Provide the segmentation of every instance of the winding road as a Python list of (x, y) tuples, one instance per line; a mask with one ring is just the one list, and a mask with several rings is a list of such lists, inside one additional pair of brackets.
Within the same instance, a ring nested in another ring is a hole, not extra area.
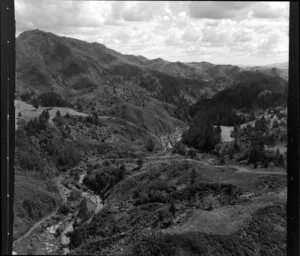
[[(167, 150), (167, 146), (168, 142), (167, 139), (163, 139), (164, 136), (160, 137), (153, 133), (141, 127), (140, 127), (133, 123), (124, 119), (117, 117), (103, 116), (99, 116), (100, 119), (106, 119), (110, 118), (113, 120), (120, 120), (131, 126), (141, 130), (146, 133), (150, 135), (160, 142), (163, 148), (160, 153), (157, 153), (151, 156), (144, 157), (146, 161), (158, 160), (163, 159), (163, 160), (172, 159), (184, 159), (187, 161), (197, 162), (209, 166), (220, 168), (228, 167), (236, 169), (238, 173), (266, 174), (277, 175), (286, 175), (286, 172), (274, 171), (266, 171), (258, 169), (251, 169), (243, 166), (235, 165), (216, 165), (207, 161), (187, 158), (183, 156), (177, 155), (172, 155), (166, 154)], [(13, 242), (13, 246), (20, 242), (32, 234), (33, 231), (35, 230), (46, 221), (50, 219), (57, 214), (57, 211), (63, 203), (67, 202), (67, 198), (66, 194), (70, 193), (70, 189), (66, 188), (65, 186), (61, 184), (63, 178), (63, 174), (61, 176), (57, 177), (55, 182), (59, 192), (61, 199), (62, 197), (62, 202), (54, 211), (37, 222), (23, 235), (19, 238)], [(96, 213), (103, 207), (99, 207), (99, 203), (96, 197)], [(82, 183), (85, 174), (80, 175), (79, 183)], [(70, 169), (65, 173), (67, 173), (73, 169), (76, 169), (82, 166), (85, 166), (86, 164), (81, 165)], [(143, 172), (138, 172), (131, 175), (137, 175)], [(120, 160), (125, 160), (128, 158), (120, 158)], [(108, 159), (102, 159), (105, 160), (110, 160)], [(91, 195), (88, 196), (91, 197)]]
[(67, 198), (63, 192), (61, 188), (62, 187), (64, 187), (60, 184), (62, 176), (60, 176), (56, 178), (55, 183), (58, 189), (60, 195), (62, 199), (63, 200), (61, 204), (57, 206), (53, 212), (48, 215), (44, 217), (33, 225), (25, 234), (13, 242), (13, 246), (20, 242), (24, 239), (28, 237), (31, 233), (43, 223), (48, 220), (52, 217), (57, 213), (57, 211), (62, 204), (66, 202)]

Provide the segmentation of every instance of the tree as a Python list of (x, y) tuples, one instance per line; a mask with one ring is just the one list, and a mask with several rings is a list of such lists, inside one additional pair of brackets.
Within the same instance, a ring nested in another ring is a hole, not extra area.
[(278, 148), (277, 149), (274, 156), (274, 163), (277, 167), (278, 165), (278, 160), (280, 156), (280, 152)]
[(240, 126), (238, 125), (234, 125), (233, 132), (232, 130), (231, 137), (232, 137), (236, 139), (237, 141), (238, 137), (240, 130)]
[(279, 167), (284, 167), (284, 158), (283, 153), (282, 155), (277, 147), (277, 149), (275, 153), (274, 160), (274, 164)]
[(63, 118), (59, 110), (56, 112), (56, 115), (54, 119), (53, 120), (57, 126), (61, 126), (65, 123), (64, 122)]
[(77, 109), (80, 113), (83, 109), (82, 106), (80, 103), (77, 103)]
[(70, 168), (76, 166), (82, 159), (80, 152), (75, 149), (71, 147), (69, 148), (65, 148), (61, 150), (58, 152), (57, 161), (57, 166), (66, 167)]
[(219, 134), (221, 134), (222, 130), (220, 124), (218, 124), (216, 128), (216, 132)]
[(248, 164), (253, 163), (255, 165), (257, 165), (257, 162), (262, 161), (265, 159), (264, 149), (264, 145), (262, 141), (259, 141), (254, 139), (251, 143), (250, 149), (249, 153)]
[(175, 142), (177, 143), (173, 146), (172, 151), (172, 153), (177, 153), (181, 155), (185, 155), (186, 153), (185, 149), (182, 143), (180, 142)]
[(272, 128), (275, 129), (279, 127), (279, 124), (276, 118), (273, 123), (273, 124)]
[(284, 165), (284, 158), (283, 154), (280, 154), (279, 158), (278, 159), (278, 166), (282, 167), (286, 167)]
[(266, 168), (269, 166), (269, 162), (267, 158), (265, 157), (262, 161), (263, 167)]
[(29, 102), (30, 98), (36, 93), (32, 90), (31, 91), (25, 92), (24, 93), (20, 95), (20, 98), (22, 101)]
[(251, 121), (255, 120), (254, 110), (253, 109), (250, 111), (250, 115), (249, 120)]
[(192, 169), (190, 176), (190, 183), (191, 185), (195, 184), (197, 176), (196, 170), (194, 169)]
[(186, 132), (183, 133), (182, 138), (182, 142), (190, 146), (197, 148), (197, 149), (211, 151), (219, 142), (221, 138), (220, 130), (217, 126), (215, 129), (209, 118), (205, 113), (196, 116), (193, 121), (189, 128)]
[(95, 111), (93, 111), (90, 115), (86, 117), (86, 122), (90, 122), (89, 123), (98, 125), (100, 123), (97, 112)]
[(169, 209), (170, 213), (174, 216), (176, 212), (176, 208), (174, 203), (173, 201), (170, 205)]
[(146, 146), (148, 151), (150, 152), (154, 152), (153, 151), (155, 147), (155, 145), (153, 139), (149, 136), (148, 140), (147, 141), (147, 146)]
[(33, 255), (35, 252), (35, 248), (33, 247), (35, 247), (33, 243), (32, 239), (30, 239), (30, 243), (28, 244), (27, 249), (26, 251), (28, 255)]
[(69, 213), (69, 209), (66, 204), (62, 204), (59, 208), (58, 211), (60, 214), (67, 215)]
[(196, 150), (192, 149), (190, 149), (187, 154), (188, 154), (188, 155), (192, 160), (195, 156), (196, 158), (197, 153)]
[(80, 196), (80, 192), (74, 189), (73, 188), (70, 194), (69, 198), (73, 201), (77, 200)]
[(255, 121), (255, 129), (256, 131), (260, 131), (264, 132), (267, 131), (267, 125), (266, 120), (263, 116), (262, 118)]
[(218, 161), (219, 159), (219, 164), (221, 165), (225, 164), (225, 160), (224, 155), (220, 155)]
[(39, 117), (39, 122), (42, 123), (47, 123), (49, 119), (50, 116), (48, 110), (44, 110)]
[(35, 96), (31, 101), (31, 103), (36, 109), (39, 108), (39, 102), (37, 98)]
[(56, 115), (57, 118), (61, 117), (61, 114), (59, 110), (57, 110)]
[(141, 167), (143, 163), (143, 160), (142, 159), (138, 159), (137, 162), (136, 162), (139, 167)]

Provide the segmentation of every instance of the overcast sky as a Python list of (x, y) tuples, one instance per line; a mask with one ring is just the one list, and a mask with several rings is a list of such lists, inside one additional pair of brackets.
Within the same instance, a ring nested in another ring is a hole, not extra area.
[(289, 13), (289, 2), (172, 2), (160, 1), (162, 2), (104, 1), (21, 0), (15, 0), (16, 20), (17, 35), (25, 30), (38, 29), (91, 42), (98, 42), (122, 53), (127, 54), (142, 55), (151, 59), (160, 57), (167, 60), (187, 62), (194, 61), (207, 61), (217, 64), (232, 64), (261, 65), (288, 61)]

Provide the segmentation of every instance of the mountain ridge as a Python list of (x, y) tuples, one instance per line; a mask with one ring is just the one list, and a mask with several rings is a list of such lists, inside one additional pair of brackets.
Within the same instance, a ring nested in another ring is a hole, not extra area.
[[(161, 58), (149, 59), (143, 56), (123, 54), (111, 49), (100, 43), (90, 43), (68, 37), (61, 37), (49, 32), (38, 30), (30, 30), (22, 33), (17, 37), (16, 44), (17, 57), (16, 62), (17, 97), (26, 91), (33, 90), (39, 93), (52, 90), (71, 100), (91, 93), (100, 94), (108, 87), (113, 87), (123, 91), (125, 85), (133, 84), (140, 90), (144, 91), (147, 96), (158, 99), (181, 107), (180, 101), (186, 101), (186, 104), (192, 104), (204, 95), (211, 96), (217, 92), (245, 80), (250, 76), (257, 76), (257, 70), (244, 69), (234, 65), (218, 65), (208, 62), (169, 62)], [(258, 73), (265, 73), (265, 78), (279, 76), (278, 72), (269, 73), (264, 70)]]

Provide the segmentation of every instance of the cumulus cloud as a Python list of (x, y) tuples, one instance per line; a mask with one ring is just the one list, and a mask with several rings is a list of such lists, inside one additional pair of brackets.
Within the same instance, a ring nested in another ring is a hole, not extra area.
[(253, 29), (246, 28), (242, 28), (236, 32), (233, 39), (235, 41), (233, 42), (239, 43), (239, 42), (243, 43), (248, 42), (254, 40), (255, 40), (255, 33)]
[(163, 8), (163, 6), (161, 3), (153, 2), (128, 2), (127, 5), (127, 9), (126, 7), (123, 11), (123, 17), (125, 21), (147, 21), (151, 20), (154, 16), (159, 14)]
[(132, 1), (91, 1), (15, 0), (15, 6), (16, 26), (17, 34), (30, 29), (38, 29), (52, 32), (59, 35), (68, 36), (87, 41), (103, 43), (108, 47), (126, 54), (144, 55), (149, 58), (156, 58), (160, 57), (172, 61), (208, 61), (218, 63), (229, 63), (236, 64), (259, 61), (259, 64), (286, 61), (288, 54), (288, 20), (289, 6), (288, 2), (210, 2), (160, 1), (156, 2)]
[(282, 6), (274, 4), (272, 5), (268, 3), (257, 3), (254, 8), (252, 13), (252, 17), (254, 18), (265, 19), (274, 19), (279, 18), (286, 15), (286, 7), (284, 8), (282, 8)]
[(253, 2), (230, 2), (226, 1), (222, 2), (206, 2), (202, 1), (204, 2), (191, 2), (189, 6), (189, 12), (190, 16), (194, 18), (205, 19), (229, 19), (241, 16), (246, 16)]
[(182, 38), (184, 41), (191, 42), (195, 42), (199, 40), (202, 36), (202, 33), (200, 28), (199, 27), (191, 26), (187, 28), (184, 32), (182, 36)]

